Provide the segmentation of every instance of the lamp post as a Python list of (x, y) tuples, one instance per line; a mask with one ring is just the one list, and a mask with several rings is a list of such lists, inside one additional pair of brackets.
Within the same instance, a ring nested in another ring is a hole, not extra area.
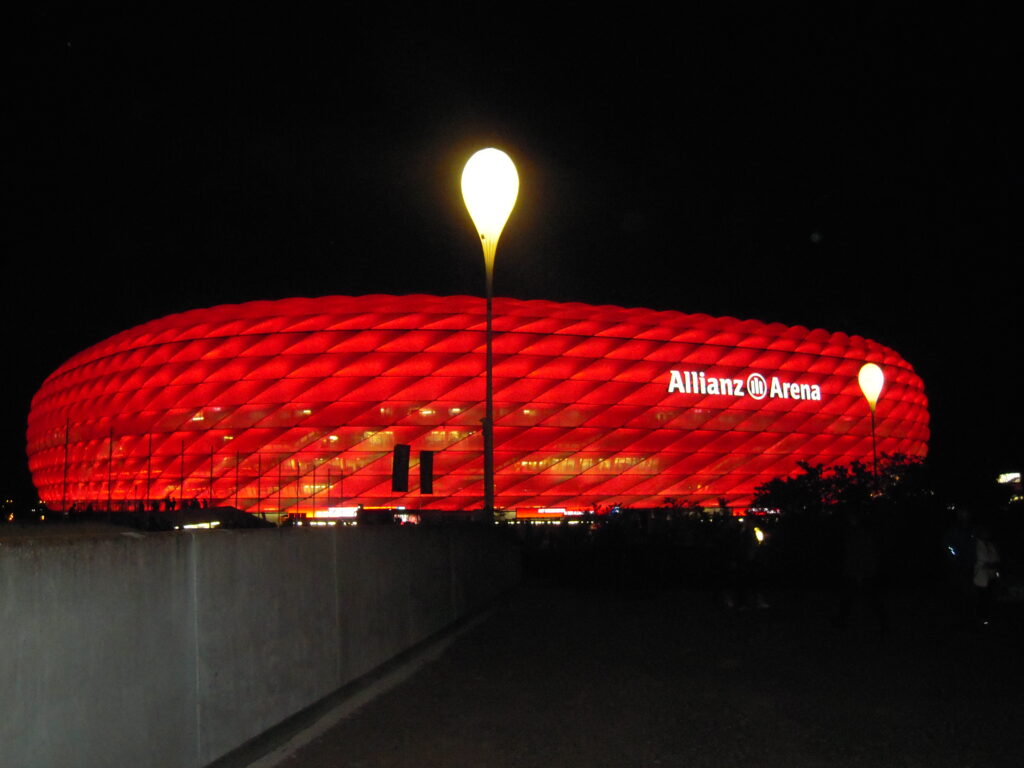
[(862, 392), (870, 407), (873, 460), (873, 474), (877, 490), (877, 458), (875, 424), (875, 414), (876, 406), (884, 384), (884, 374), (880, 367), (873, 363), (866, 363), (860, 369), (858, 376), (858, 382)]
[(462, 174), (461, 184), (464, 201), (479, 235), (484, 255), (486, 279), (486, 397), (483, 423), (484, 443), (484, 510), (488, 516), (493, 517), (494, 507), (493, 382), (492, 312), (493, 294), (493, 268), (497, 243), (503, 228), (516, 202), (519, 184), (518, 175), (511, 159), (502, 150), (487, 148), (477, 152), (467, 161)]

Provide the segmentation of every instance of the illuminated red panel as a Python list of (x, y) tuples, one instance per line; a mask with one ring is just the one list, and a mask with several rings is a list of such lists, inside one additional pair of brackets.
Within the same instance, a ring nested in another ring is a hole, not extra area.
[[(484, 392), (484, 302), (480, 298), (373, 295), (259, 302), (191, 311), (132, 328), (75, 356), (48, 378), (32, 402), (27, 438), (30, 468), (41, 497), (49, 506), (133, 507), (142, 500), (201, 499), (272, 515), (354, 505), (465, 510), (482, 506), (482, 420)], [(495, 300), (495, 434), (497, 503), (504, 508), (588, 508), (598, 505), (660, 506), (666, 496), (706, 503), (749, 501), (757, 485), (795, 470), (799, 460), (828, 464), (871, 460), (870, 410), (857, 387), (857, 371), (867, 360), (881, 365), (887, 380), (877, 408), (878, 452), (924, 456), (929, 438), (927, 403), (921, 380), (896, 352), (862, 337), (725, 317), (499, 298)], [(409, 493), (391, 493), (391, 452), (396, 443), (413, 446)], [(434, 495), (420, 495), (416, 467), (420, 450), (435, 451)], [(748, 391), (762, 377), (765, 393)]]

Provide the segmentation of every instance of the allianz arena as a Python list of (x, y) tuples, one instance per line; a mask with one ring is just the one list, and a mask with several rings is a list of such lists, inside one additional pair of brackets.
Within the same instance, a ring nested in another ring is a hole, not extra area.
[[(127, 509), (165, 499), (233, 506), (274, 518), (290, 513), (312, 516), (343, 507), (470, 510), (482, 508), (485, 303), (476, 297), (366, 295), (264, 301), (187, 311), (133, 327), (76, 355), (48, 377), (32, 401), (27, 433), (28, 462), (41, 498), (51, 509)], [(895, 351), (860, 336), (699, 314), (499, 298), (495, 300), (495, 432), (496, 506), (508, 510), (589, 510), (613, 506), (656, 507), (669, 498), (708, 505), (749, 503), (758, 484), (795, 472), (798, 460), (829, 465), (872, 460), (870, 411), (858, 387), (857, 372), (866, 361), (880, 364), (886, 377), (876, 416), (878, 454), (926, 455), (929, 417), (922, 381)], [(392, 458), (395, 445), (411, 446), (409, 491), (392, 491)], [(423, 493), (416, 465), (423, 451), (433, 452), (433, 488)]]

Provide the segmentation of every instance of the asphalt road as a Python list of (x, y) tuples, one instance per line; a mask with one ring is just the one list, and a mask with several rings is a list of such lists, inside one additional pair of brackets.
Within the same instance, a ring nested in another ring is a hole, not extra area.
[(855, 611), (850, 627), (833, 627), (834, 597), (824, 592), (796, 591), (770, 593), (768, 610), (725, 610), (709, 592), (689, 590), (589, 590), (526, 586), (404, 683), (369, 702), (278, 763), (283, 768), (473, 766), (933, 766), (1020, 766), (1024, 760), (1024, 673), (1019, 606), (1004, 606), (995, 624), (983, 629), (958, 626), (940, 594), (906, 592), (888, 597), (890, 628), (882, 634), (867, 610)]

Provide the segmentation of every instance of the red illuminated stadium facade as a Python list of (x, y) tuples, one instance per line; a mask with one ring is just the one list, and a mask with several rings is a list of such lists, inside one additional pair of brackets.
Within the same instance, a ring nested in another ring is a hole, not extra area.
[[(314, 516), (341, 507), (480, 510), (483, 497), (484, 301), (480, 298), (371, 295), (257, 302), (190, 311), (129, 329), (74, 356), (47, 379), (33, 400), (27, 434), (30, 469), (41, 497), (50, 508), (131, 509), (165, 499), (233, 506), (273, 518), (292, 513)], [(495, 299), (495, 435), (496, 507), (514, 510), (656, 507), (668, 498), (716, 506), (723, 497), (732, 505), (747, 504), (760, 483), (795, 472), (798, 460), (829, 465), (872, 459), (870, 413), (856, 383), (858, 370), (868, 360), (882, 366), (887, 381), (877, 408), (877, 452), (924, 456), (929, 438), (927, 403), (921, 380), (896, 352), (862, 337), (756, 321), (606, 306)], [(392, 492), (392, 450), (399, 444), (412, 447), (409, 491)], [(422, 451), (434, 451), (433, 492), (422, 493), (417, 466)]]

